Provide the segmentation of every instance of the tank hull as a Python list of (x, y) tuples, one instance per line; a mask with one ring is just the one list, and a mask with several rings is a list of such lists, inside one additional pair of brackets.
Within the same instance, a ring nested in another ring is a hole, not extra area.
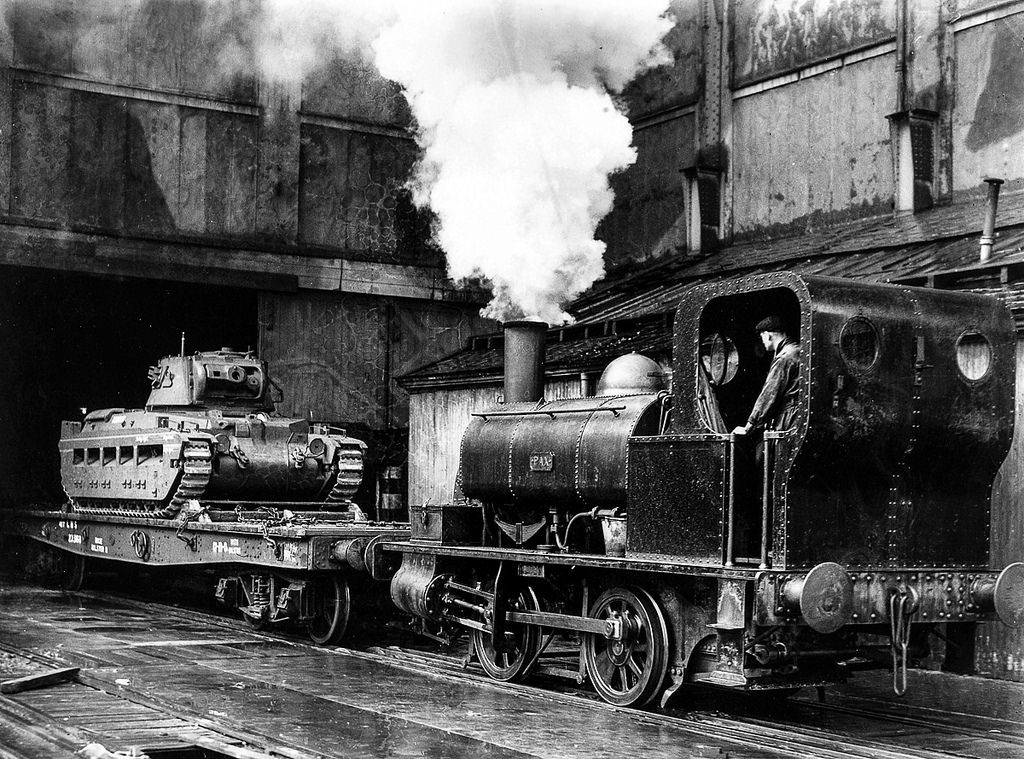
[(304, 420), (269, 417), (262, 413), (230, 418), (219, 413), (165, 413), (111, 410), (91, 413), (84, 423), (64, 422), (59, 446), (63, 487), (71, 502), (80, 510), (172, 516), (190, 499), (208, 499), (250, 501), (347, 502), (354, 494), (361, 480), (363, 444), (358, 440), (318, 429)]

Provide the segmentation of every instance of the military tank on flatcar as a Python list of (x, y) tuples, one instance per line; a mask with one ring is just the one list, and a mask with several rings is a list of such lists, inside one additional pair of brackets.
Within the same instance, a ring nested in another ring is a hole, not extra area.
[(189, 500), (258, 502), (317, 503), (324, 509), (349, 508), (361, 481), (365, 443), (327, 426), (275, 415), (275, 388), (264, 362), (249, 352), (225, 350), (164, 357), (149, 372), (151, 391), (144, 409), (105, 408), (87, 413), (82, 421), (63, 421), (59, 445), (62, 485), (75, 511), (84, 513), (173, 518)]

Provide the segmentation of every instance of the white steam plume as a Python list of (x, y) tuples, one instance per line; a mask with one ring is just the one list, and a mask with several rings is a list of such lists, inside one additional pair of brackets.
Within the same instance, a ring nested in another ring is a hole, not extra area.
[(483, 313), (497, 319), (531, 316), (556, 324), (570, 320), (561, 307), (603, 275), (604, 244), (593, 239), (597, 223), (611, 208), (613, 198), (607, 176), (635, 161), (630, 125), (609, 94), (620, 91), (642, 67), (664, 62), (667, 54), (659, 41), (673, 23), (665, 16), (667, 0), (546, 0), (448, 0), (444, 2), (401, 1), (396, 4), (397, 20), (385, 27), (374, 44), (377, 65), (384, 76), (400, 83), (405, 89), (418, 124), (423, 155), (414, 179), (415, 199), (437, 214), (436, 238), (448, 257), (450, 274), (457, 279), (481, 275), (492, 284), (495, 298)]
[(674, 23), (667, 15), (667, 0), (265, 0), (257, 40), (257, 56), (263, 76), (298, 82), (332, 50), (373, 60), (383, 76), (402, 84), (414, 113), (423, 154), (412, 180), (415, 201), (436, 214), (435, 237), (447, 256), (452, 278), (482, 277), (491, 284), (495, 296), (483, 314), (501, 320), (528, 316), (554, 323), (570, 321), (562, 306), (602, 276), (605, 244), (594, 239), (596, 226), (613, 205), (608, 175), (635, 162), (631, 126), (612, 98), (643, 68), (665, 62), (670, 56), (660, 41)]

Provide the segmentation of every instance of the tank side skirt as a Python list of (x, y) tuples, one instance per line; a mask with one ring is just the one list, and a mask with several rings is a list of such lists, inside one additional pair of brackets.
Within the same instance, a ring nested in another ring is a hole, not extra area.
[(79, 514), (102, 515), (122, 515), (128, 517), (146, 517), (173, 518), (189, 500), (200, 498), (207, 487), (212, 475), (212, 448), (208, 441), (201, 439), (186, 441), (182, 449), (181, 474), (169, 498), (164, 502), (147, 503), (142, 500), (143, 507), (137, 509), (119, 502), (87, 497), (74, 499), (75, 509)]

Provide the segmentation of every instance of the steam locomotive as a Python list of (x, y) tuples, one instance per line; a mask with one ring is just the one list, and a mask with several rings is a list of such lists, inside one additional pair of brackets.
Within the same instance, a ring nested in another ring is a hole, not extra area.
[[(383, 546), (402, 560), (391, 582), (392, 601), (438, 637), (468, 633), (481, 666), (494, 679), (512, 682), (537, 671), (589, 681), (603, 699), (619, 706), (663, 702), (688, 682), (749, 690), (781, 690), (838, 682), (857, 669), (891, 665), (896, 692), (906, 689), (906, 666), (940, 624), (951, 630), (996, 619), (1014, 627), (1024, 622), (1024, 562), (990, 570), (989, 513), (992, 481), (1009, 449), (1014, 419), (1015, 325), (999, 301), (978, 295), (854, 282), (785, 272), (693, 286), (677, 305), (670, 393), (662, 366), (636, 354), (612, 361), (591, 398), (543, 400), (543, 323), (509, 323), (505, 333), (505, 402), (474, 414), (462, 440), (458, 498), (451, 503), (413, 507), (411, 540)], [(768, 371), (753, 326), (767, 314), (779, 315), (800, 344), (798, 409), (791, 429), (765, 431), (755, 456), (751, 442), (728, 431), (745, 421)], [(557, 639), (560, 656), (542, 656)]]

